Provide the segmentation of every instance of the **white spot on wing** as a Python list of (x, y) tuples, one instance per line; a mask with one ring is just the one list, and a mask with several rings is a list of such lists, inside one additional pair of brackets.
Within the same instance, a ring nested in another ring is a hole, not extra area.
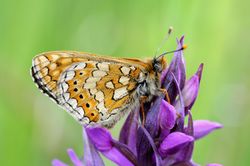
[(89, 124), (90, 122), (89, 118), (85, 117), (81, 119), (80, 123), (83, 124)]
[(63, 104), (63, 105), (65, 108), (67, 112), (71, 113), (73, 110), (71, 106), (67, 103)]
[(91, 96), (92, 95), (94, 95), (97, 91), (97, 89), (90, 89)]
[(107, 109), (104, 104), (104, 101), (100, 102), (97, 106), (98, 110), (103, 113), (105, 112), (106, 114)]
[(95, 99), (100, 102), (104, 100), (104, 93), (102, 91), (98, 91), (95, 95)]
[(81, 70), (85, 68), (86, 67), (86, 63), (78, 63), (73, 65), (68, 69), (71, 70)]
[(99, 81), (101, 78), (99, 77), (89, 77), (86, 81), (86, 83), (91, 83)]
[(95, 70), (97, 71), (93, 71), (93, 76), (96, 77), (102, 77), (108, 74), (104, 71), (100, 70)]
[(114, 89), (114, 84), (110, 81), (106, 83), (106, 87), (109, 88)]
[(116, 100), (120, 99), (127, 95), (128, 94), (127, 87), (122, 87), (118, 89), (117, 88), (114, 92), (114, 94), (113, 98)]
[(135, 67), (133, 66), (130, 67), (131, 70), (135, 70)]
[(49, 62), (49, 60), (44, 56), (39, 56), (38, 58), (40, 62), (40, 63)]
[(53, 60), (53, 62), (57, 60), (59, 57), (60, 56), (56, 54), (52, 54), (51, 56), (50, 54), (51, 60), (52, 62)]
[(78, 70), (84, 69), (86, 67), (86, 63), (79, 63), (75, 69)]
[(75, 109), (77, 106), (77, 100), (75, 99), (70, 99), (68, 102), (72, 107), (73, 108)]
[(40, 62), (38, 58), (35, 58), (33, 61), (33, 66), (38, 65)]
[(66, 92), (67, 91), (69, 86), (68, 85), (66, 82), (62, 82), (64, 83), (61, 83), (61, 88), (62, 92)]
[(84, 111), (82, 107), (79, 107), (75, 110), (80, 114), (81, 118), (85, 117), (84, 116)]
[(99, 69), (105, 71), (109, 71), (109, 63), (105, 62), (101, 62), (103, 63), (98, 63), (97, 65)]
[(121, 76), (119, 80), (119, 82), (123, 84), (123, 85), (127, 85), (129, 82), (129, 80), (130, 78), (123, 76)]
[(109, 110), (105, 107), (104, 102), (103, 100), (102, 102), (101, 102), (96, 106), (99, 112), (101, 112), (101, 114), (100, 114), (102, 117), (102, 119), (106, 119), (107, 117), (107, 110)]
[(75, 72), (73, 71), (66, 71), (62, 76), (65, 82), (66, 81), (73, 79), (74, 75), (75, 77)]
[(128, 75), (130, 71), (130, 68), (126, 67), (122, 67), (121, 70), (124, 75)]
[(64, 93), (63, 96), (64, 101), (68, 101), (70, 96), (70, 94), (68, 93)]
[(96, 87), (96, 83), (94, 82), (89, 82), (91, 83), (86, 83), (84, 84), (84, 88), (88, 89), (92, 89)]

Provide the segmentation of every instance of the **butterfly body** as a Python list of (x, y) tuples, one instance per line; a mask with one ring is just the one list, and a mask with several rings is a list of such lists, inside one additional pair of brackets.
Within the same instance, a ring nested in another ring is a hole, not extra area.
[(167, 66), (164, 58), (149, 60), (145, 62), (137, 59), (121, 58), (115, 58), (100, 56), (94, 54), (70, 51), (54, 51), (40, 54), (33, 59), (31, 73), (34, 81), (40, 89), (59, 105), (65, 109), (79, 122), (83, 125), (94, 124), (100, 124), (108, 128), (112, 127), (125, 113), (135, 108), (140, 102), (140, 97), (145, 96), (147, 97), (147, 101), (151, 101), (152, 97), (160, 94), (160, 79), (161, 71)]

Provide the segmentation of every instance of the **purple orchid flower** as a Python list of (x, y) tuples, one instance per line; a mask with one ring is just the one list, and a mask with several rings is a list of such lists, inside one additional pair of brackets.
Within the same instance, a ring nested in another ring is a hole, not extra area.
[[(222, 127), (222, 125), (218, 123), (205, 120), (199, 120), (193, 121), (192, 116), (191, 109), (197, 98), (203, 69), (203, 64), (200, 65), (197, 71), (190, 79), (186, 81), (186, 72), (185, 63), (182, 50), (175, 53), (172, 61), (170, 65), (163, 73), (161, 77), (162, 87), (166, 89), (170, 99), (170, 103), (165, 100), (164, 96), (160, 96), (156, 98), (149, 104), (145, 104), (144, 107), (146, 114), (145, 124), (143, 126), (138, 122), (140, 117), (139, 107), (130, 113), (121, 130), (119, 141), (112, 138), (111, 134), (107, 129), (100, 127), (83, 127), (84, 149), (84, 158), (79, 159), (71, 148), (68, 151), (69, 156), (74, 166), (100, 166), (104, 165), (99, 153), (120, 166), (194, 166), (198, 165), (192, 161), (192, 155), (195, 141), (202, 138), (211, 132)], [(53, 160), (51, 165), (58, 166), (64, 166), (68, 165), (58, 160)], [(184, 36), (179, 40), (177, 40), (178, 48), (183, 46)], [(187, 124), (183, 123), (187, 117)], [(221, 164), (212, 164), (208, 164), (209, 166)]]

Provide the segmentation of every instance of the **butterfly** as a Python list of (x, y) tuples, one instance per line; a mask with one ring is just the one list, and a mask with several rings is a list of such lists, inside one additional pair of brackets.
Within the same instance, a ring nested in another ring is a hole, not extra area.
[(146, 101), (150, 101), (153, 97), (162, 93), (160, 86), (160, 77), (162, 72), (166, 67), (166, 61), (163, 55), (146, 61), (143, 61), (138, 59), (126, 58), (116, 58), (98, 55), (89, 53), (72, 51), (53, 51), (42, 53), (33, 58), (32, 62), (31, 73), (33, 80), (40, 90), (47, 95), (70, 114), (82, 125), (93, 125), (98, 124), (107, 128), (111, 128), (124, 114), (134, 109), (140, 102), (140, 97), (146, 97)]

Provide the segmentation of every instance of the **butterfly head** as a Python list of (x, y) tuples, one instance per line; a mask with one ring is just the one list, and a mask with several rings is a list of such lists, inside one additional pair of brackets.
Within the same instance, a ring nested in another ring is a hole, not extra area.
[(167, 65), (165, 64), (167, 64), (166, 61), (165, 57), (161, 57), (159, 58), (153, 58), (152, 63), (152, 67), (154, 72), (156, 73), (160, 73), (165, 69)]

